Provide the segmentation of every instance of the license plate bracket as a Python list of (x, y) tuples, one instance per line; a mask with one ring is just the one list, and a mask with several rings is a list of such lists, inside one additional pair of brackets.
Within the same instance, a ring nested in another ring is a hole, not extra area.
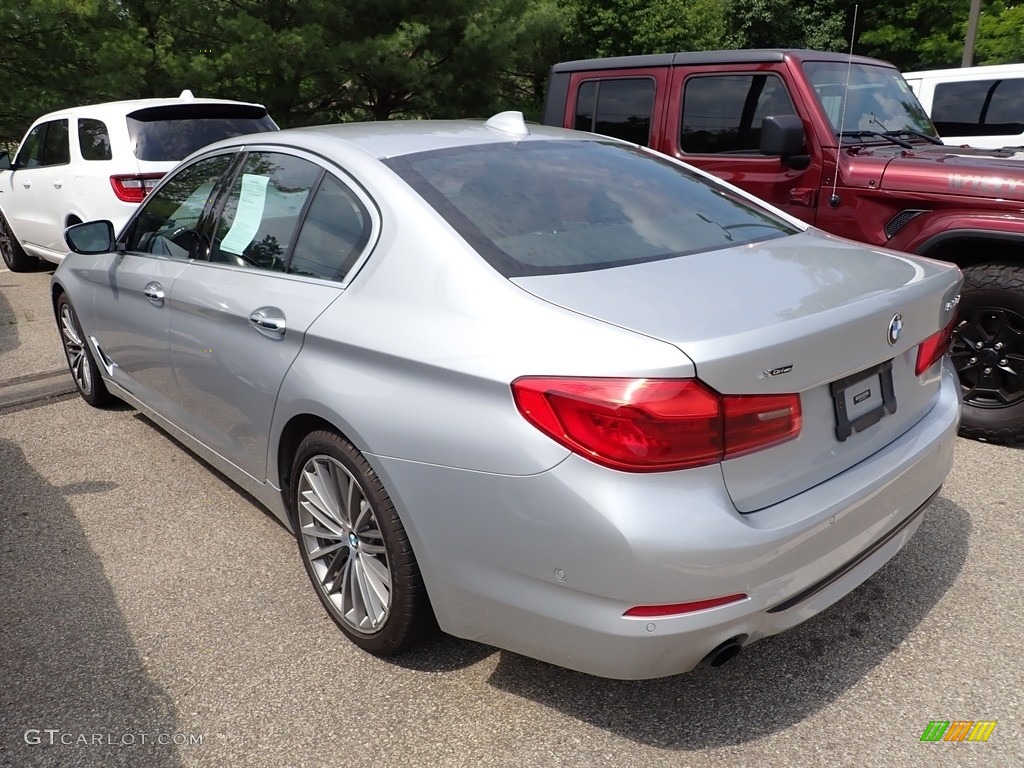
[(862, 432), (875, 424), (885, 415), (895, 413), (897, 409), (892, 373), (892, 359), (879, 364), (831, 383), (830, 388), (834, 404), (836, 420), (836, 437), (841, 442), (846, 441), (853, 433)]

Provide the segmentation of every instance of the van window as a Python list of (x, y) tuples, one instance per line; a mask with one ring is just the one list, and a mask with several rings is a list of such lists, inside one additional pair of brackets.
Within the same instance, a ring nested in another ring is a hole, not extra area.
[(645, 146), (649, 144), (655, 96), (655, 84), (652, 78), (630, 78), (626, 79), (593, 80), (585, 82), (578, 89), (573, 127), (577, 130), (592, 132), (621, 139)]
[(941, 83), (936, 85), (932, 113), (933, 122), (943, 137), (1011, 135), (1024, 133), (1024, 78), (1007, 78)]
[(692, 77), (686, 81), (684, 88), (679, 145), (682, 152), (706, 154), (729, 153), (759, 153), (762, 121), (767, 116), (796, 114), (792, 102), (782, 80), (774, 75), (753, 74), (749, 75), (724, 75)]

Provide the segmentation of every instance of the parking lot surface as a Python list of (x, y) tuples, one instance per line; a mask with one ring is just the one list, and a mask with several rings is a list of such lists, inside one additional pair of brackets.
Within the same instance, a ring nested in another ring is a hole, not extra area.
[[(130, 408), (92, 410), (71, 392), (47, 297), (49, 274), (0, 272), (0, 766), (674, 766), (1012, 766), (1024, 764), (1024, 662), (1020, 656), (1024, 558), (1024, 450), (959, 440), (955, 469), (917, 534), (900, 554), (855, 592), (801, 627), (754, 644), (721, 669), (647, 682), (617, 682), (574, 673), (475, 643), (442, 636), (398, 660), (381, 660), (360, 652), (332, 625), (309, 586), (291, 536), (247, 496)], [(986, 742), (921, 742), (921, 734), (934, 721), (996, 721)]]

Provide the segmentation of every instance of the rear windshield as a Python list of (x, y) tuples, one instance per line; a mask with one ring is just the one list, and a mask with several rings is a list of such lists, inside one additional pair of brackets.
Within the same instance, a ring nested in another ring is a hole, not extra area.
[(669, 161), (634, 147), (594, 141), (527, 142), (476, 146), (408, 155), (385, 161), (415, 189), (497, 270), (507, 277), (586, 271), (657, 260), (791, 235), (797, 230), (775, 215), (744, 200), (727, 188), (706, 180)]
[(132, 146), (136, 158), (143, 161), (178, 161), (200, 148), (219, 140), (245, 134), (277, 130), (277, 126), (263, 107), (240, 104), (186, 104), (155, 107), (135, 111), (127, 116), (127, 123)]

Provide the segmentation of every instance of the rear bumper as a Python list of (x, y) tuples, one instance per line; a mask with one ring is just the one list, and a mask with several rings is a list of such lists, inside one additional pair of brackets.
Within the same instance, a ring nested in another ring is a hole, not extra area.
[[(719, 466), (646, 476), (612, 472), (573, 456), (550, 471), (527, 477), (490, 475), (376, 457), (371, 459), (395, 496), (414, 545), (440, 626), (447, 632), (595, 675), (625, 679), (655, 678), (689, 671), (722, 642), (741, 636), (747, 642), (782, 631), (813, 616), (853, 590), (899, 551), (919, 527), (923, 511), (951, 470), (960, 409), (959, 384), (947, 364), (937, 404), (918, 424), (885, 448), (824, 483), (754, 514), (739, 514), (726, 493)], [(739, 602), (690, 614), (654, 619), (627, 618), (622, 614), (632, 606), (677, 603), (739, 593), (749, 597)]]

